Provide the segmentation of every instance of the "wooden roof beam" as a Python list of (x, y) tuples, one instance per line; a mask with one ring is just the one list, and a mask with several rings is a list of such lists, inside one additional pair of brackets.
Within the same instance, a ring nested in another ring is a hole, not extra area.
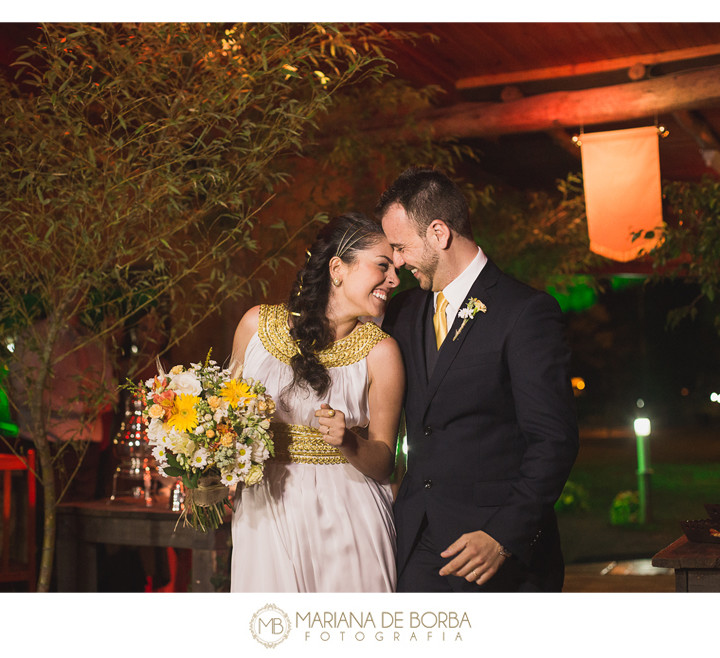
[[(467, 103), (428, 111), (416, 116), (415, 123), (418, 128), (429, 130), (433, 139), (456, 138), (483, 138), (500, 135), (553, 130), (559, 128), (579, 129), (594, 125), (648, 118), (655, 119), (659, 114), (700, 108), (720, 104), (720, 67), (708, 67), (701, 70), (679, 73), (643, 81), (577, 91), (552, 92), (502, 103)], [(383, 139), (411, 139), (417, 134), (413, 129), (406, 134), (400, 126), (401, 121), (386, 120), (382, 125), (368, 123), (366, 130), (375, 132)]]
[[(572, 77), (601, 73), (606, 73), (624, 69), (640, 71), (645, 67), (657, 64), (696, 59), (711, 56), (720, 55), (720, 44), (711, 44), (703, 46), (673, 50), (657, 53), (638, 54), (624, 57), (519, 71), (515, 71), (475, 76), (458, 79), (455, 83), (456, 90), (466, 90), (492, 86), (505, 85)], [(630, 75), (635, 80), (636, 74)]]

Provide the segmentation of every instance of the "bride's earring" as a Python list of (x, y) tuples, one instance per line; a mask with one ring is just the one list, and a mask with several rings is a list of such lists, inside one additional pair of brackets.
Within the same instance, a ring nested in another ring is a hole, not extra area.
[(336, 287), (340, 286), (341, 282), (338, 278), (333, 278), (332, 280), (332, 284)]

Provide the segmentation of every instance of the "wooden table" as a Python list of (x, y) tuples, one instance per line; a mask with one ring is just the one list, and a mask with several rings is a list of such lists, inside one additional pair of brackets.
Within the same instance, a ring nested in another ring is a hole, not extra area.
[(214, 551), (229, 549), (230, 543), (230, 527), (229, 518), (217, 531), (205, 533), (178, 525), (175, 529), (180, 513), (169, 510), (167, 498), (158, 500), (156, 505), (145, 507), (143, 499), (119, 498), (114, 501), (106, 500), (60, 504), (57, 509), (57, 537), (56, 546), (58, 591), (63, 592), (97, 592), (97, 548), (99, 544), (107, 544), (142, 547), (169, 547), (192, 550), (191, 585), (192, 592), (215, 592), (210, 580), (214, 572)]
[(709, 543), (691, 542), (683, 536), (655, 555), (652, 559), (652, 565), (656, 567), (673, 568), (675, 572), (675, 587), (677, 592), (720, 592), (720, 543)]

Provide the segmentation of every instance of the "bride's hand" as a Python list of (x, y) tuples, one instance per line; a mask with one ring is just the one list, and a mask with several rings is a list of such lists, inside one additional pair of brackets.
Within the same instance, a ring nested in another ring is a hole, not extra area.
[(319, 429), (325, 441), (331, 445), (340, 446), (344, 443), (346, 429), (344, 412), (333, 409), (326, 403), (322, 403), (321, 408), (315, 411), (315, 416), (319, 418)]

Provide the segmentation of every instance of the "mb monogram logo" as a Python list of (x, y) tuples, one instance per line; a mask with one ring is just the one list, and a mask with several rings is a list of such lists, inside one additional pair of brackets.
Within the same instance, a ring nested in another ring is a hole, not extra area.
[(254, 639), (268, 648), (274, 647), (282, 642), (288, 637), (291, 626), (288, 615), (282, 610), (273, 604), (267, 604), (253, 615), (250, 624), (250, 629)]

